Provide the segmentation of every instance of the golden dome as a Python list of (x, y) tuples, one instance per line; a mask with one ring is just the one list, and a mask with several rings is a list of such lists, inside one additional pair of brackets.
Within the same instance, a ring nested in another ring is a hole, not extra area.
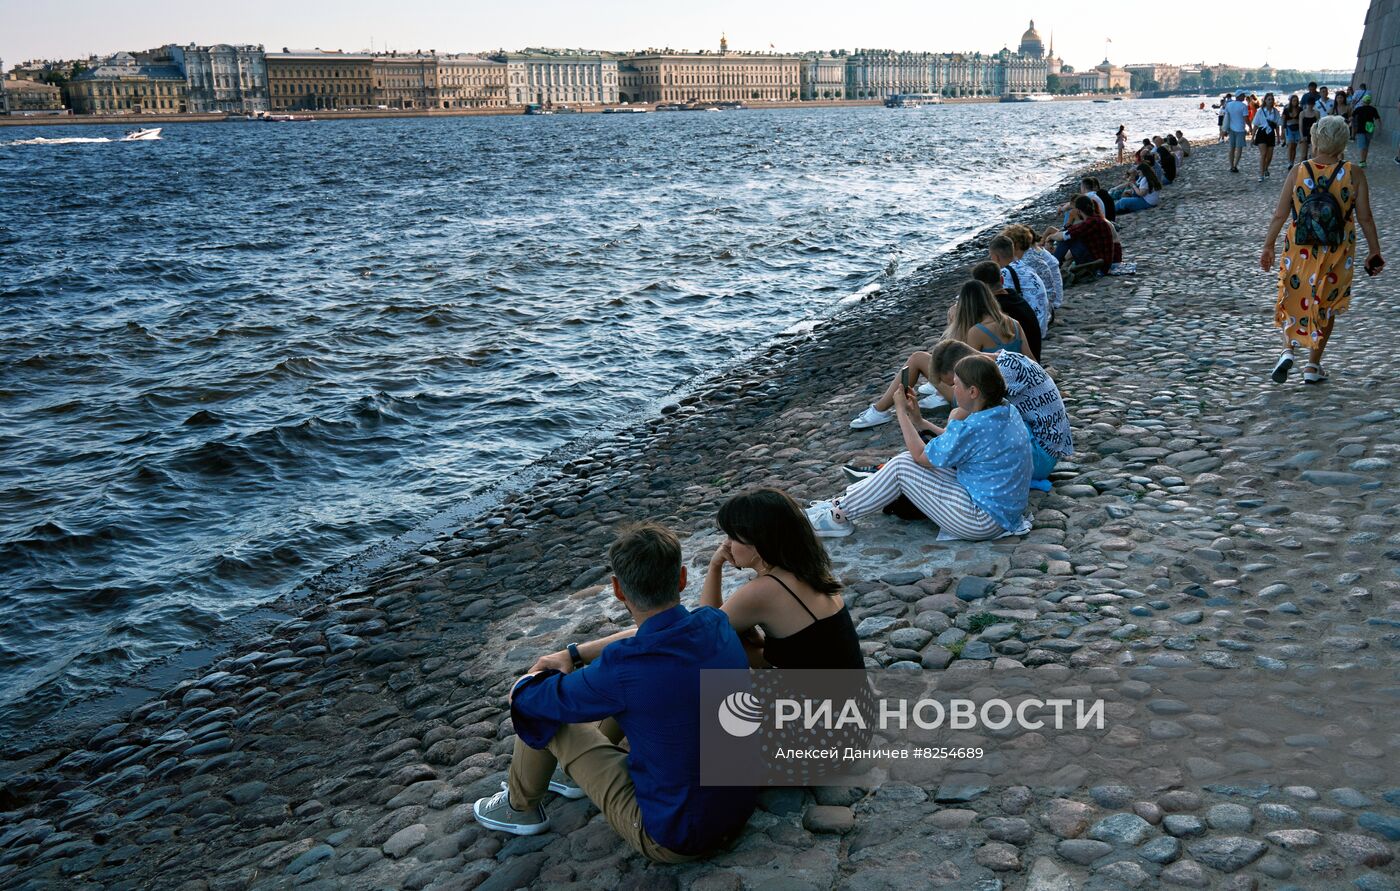
[(1034, 21), (1030, 19), (1030, 26), (1026, 32), (1022, 35), (1021, 42), (1030, 42), (1028, 41), (1040, 42), (1041, 38), (1035, 28)]

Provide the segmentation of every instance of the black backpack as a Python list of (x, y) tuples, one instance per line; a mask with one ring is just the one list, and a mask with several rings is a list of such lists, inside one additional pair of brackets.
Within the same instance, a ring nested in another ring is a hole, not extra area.
[(1328, 178), (1318, 177), (1309, 162), (1305, 161), (1304, 165), (1307, 173), (1314, 182), (1314, 188), (1301, 201), (1293, 215), (1295, 227), (1294, 244), (1310, 246), (1334, 248), (1341, 246), (1345, 238), (1347, 216), (1336, 198), (1330, 193), (1330, 186), (1342, 169), (1344, 162), (1339, 162)]

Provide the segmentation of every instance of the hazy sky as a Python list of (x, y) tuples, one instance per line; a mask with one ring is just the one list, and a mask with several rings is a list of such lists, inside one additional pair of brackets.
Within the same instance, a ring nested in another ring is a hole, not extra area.
[(1002, 0), (990, 3), (961, 0), (866, 0), (856, 3), (821, 0), (712, 0), (702, 3), (659, 0), (536, 0), (525, 2), (425, 0), (390, 5), (378, 0), (251, 0), (207, 5), (173, 0), (68, 0), (62, 3), (0, 0), (0, 54), (7, 66), (30, 57), (71, 57), (176, 43), (262, 43), (268, 48), (359, 48), (459, 51), (536, 46), (575, 46), (620, 50), (658, 46), (693, 49), (717, 47), (721, 32), (728, 32), (731, 49), (788, 51), (866, 47), (938, 51), (1014, 49), (1030, 18), (1048, 43), (1053, 29), (1056, 53), (1077, 68), (1091, 67), (1108, 54), (1114, 63), (1199, 61), (1301, 68), (1353, 69), (1368, 0), (1331, 0), (1325, 3), (1182, 0), (1128, 4), (1115, 0)]

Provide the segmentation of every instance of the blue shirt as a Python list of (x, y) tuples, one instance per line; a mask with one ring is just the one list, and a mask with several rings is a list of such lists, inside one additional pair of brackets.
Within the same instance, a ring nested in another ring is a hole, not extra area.
[(968, 492), (973, 503), (994, 519), (1002, 528), (1011, 531), (1019, 526), (1028, 503), (1028, 491), (1032, 474), (1030, 435), (1020, 413), (1007, 403), (977, 412), (962, 420), (950, 420), (943, 434), (928, 442), (926, 456), (932, 466), (955, 469), (958, 481)]
[(699, 786), (700, 671), (706, 669), (747, 669), (750, 662), (725, 613), (707, 606), (691, 611), (680, 604), (646, 619), (634, 637), (609, 644), (597, 660), (568, 674), (553, 673), (525, 680), (513, 694), (512, 717), (517, 735), (530, 747), (544, 749), (561, 724), (590, 722), (614, 717), (631, 745), (627, 764), (646, 831), (659, 845), (681, 854), (700, 854), (746, 822), (755, 805), (756, 793), (751, 787)]

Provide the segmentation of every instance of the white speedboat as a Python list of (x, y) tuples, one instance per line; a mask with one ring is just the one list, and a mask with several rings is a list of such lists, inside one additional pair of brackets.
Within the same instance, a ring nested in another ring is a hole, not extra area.
[(130, 131), (118, 141), (148, 141), (159, 140), (163, 128), (158, 127), (156, 128), (141, 128)]

